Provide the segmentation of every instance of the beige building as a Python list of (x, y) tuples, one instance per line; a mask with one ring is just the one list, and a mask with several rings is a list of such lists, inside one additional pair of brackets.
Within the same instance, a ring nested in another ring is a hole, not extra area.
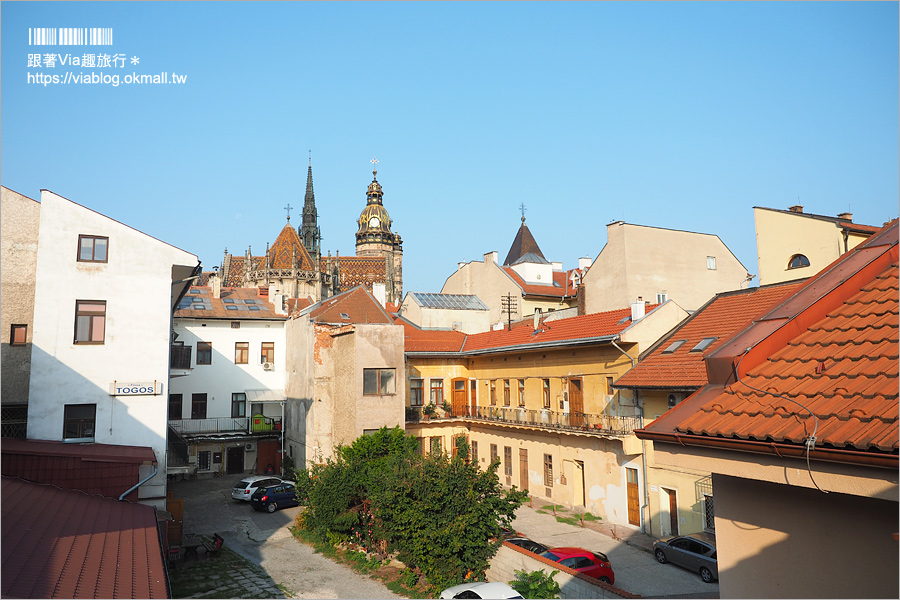
[(643, 303), (634, 308), (547, 322), (537, 317), (500, 330), (473, 335), (452, 331), (425, 331), (405, 323), (408, 395), (407, 430), (421, 439), (423, 450), (454, 452), (456, 437), (467, 438), (475, 461), (483, 468), (499, 457), (501, 484), (528, 490), (532, 495), (600, 515), (608, 522), (627, 527), (641, 527), (640, 490), (644, 477), (640, 443), (631, 432), (641, 424), (641, 411), (630, 394), (616, 391), (611, 383), (634, 364), (641, 344), (649, 344), (687, 315), (673, 302), (643, 312)]
[(285, 450), (299, 467), (310, 461), (320, 462), (333, 456), (336, 445), (349, 444), (364, 433), (384, 427), (403, 427), (406, 396), (403, 348), (404, 331), (365, 288), (360, 286), (302, 310), (287, 322)]
[(840, 256), (866, 239), (879, 228), (870, 226), (852, 223), (852, 213), (842, 213), (834, 217), (805, 213), (803, 206), (795, 205), (786, 210), (758, 207), (754, 208), (760, 285), (808, 277), (820, 271)]
[(806, 282), (795, 294), (704, 358), (710, 383), (636, 433), (642, 439), (654, 441), (655, 463), (675, 470), (710, 471), (715, 499), (715, 525), (721, 597), (734, 598), (896, 598), (900, 592), (898, 541), (900, 494), (898, 487), (898, 284), (898, 226), (896, 220)]
[(713, 235), (630, 224), (620, 221), (607, 224), (607, 242), (584, 276), (586, 313), (607, 311), (628, 304), (640, 296), (644, 301), (660, 303), (670, 298), (689, 311), (694, 311), (719, 292), (734, 290), (749, 282), (750, 276), (747, 270), (717, 235)]
[(2, 186), (1, 190), (2, 214), (0, 238), (0, 261), (2, 272), (0, 310), (0, 330), (4, 335), (0, 360), (2, 368), (2, 437), (25, 437), (30, 373), (38, 241), (38, 233), (40, 221), (40, 203)]

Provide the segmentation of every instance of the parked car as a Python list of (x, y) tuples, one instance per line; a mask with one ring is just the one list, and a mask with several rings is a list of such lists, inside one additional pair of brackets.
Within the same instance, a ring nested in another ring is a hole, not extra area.
[(266, 488), (259, 488), (251, 497), (250, 503), (253, 508), (260, 511), (265, 510), (271, 513), (278, 509), (287, 507), (298, 506), (299, 503), (296, 496), (296, 488), (293, 482), (281, 481), (277, 484)]
[(517, 591), (508, 585), (503, 583), (487, 582), (472, 582), (451, 587), (441, 592), (439, 598), (444, 599), (479, 599), (483, 598), (494, 599), (519, 599), (524, 598)]
[(515, 537), (506, 538), (505, 541), (539, 555), (549, 550), (549, 547), (522, 536), (517, 536)]
[(258, 489), (272, 486), (281, 483), (282, 479), (269, 475), (258, 475), (247, 477), (236, 483), (232, 489), (232, 498), (236, 500), (249, 501), (254, 493)]
[(669, 562), (699, 573), (704, 582), (712, 582), (718, 579), (717, 556), (716, 548), (713, 542), (690, 536), (680, 536), (657, 540), (653, 545), (654, 554), (659, 563), (664, 564)]
[(615, 576), (608, 558), (605, 554), (574, 547), (561, 547), (549, 549), (540, 555), (544, 557), (604, 582), (612, 584), (615, 582)]

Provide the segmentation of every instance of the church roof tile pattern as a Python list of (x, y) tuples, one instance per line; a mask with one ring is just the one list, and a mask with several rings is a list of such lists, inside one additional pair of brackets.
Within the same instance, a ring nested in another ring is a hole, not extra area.
[[(615, 382), (616, 387), (659, 389), (700, 388), (708, 383), (707, 372), (704, 357), (719, 347), (736, 334), (751, 324), (753, 320), (770, 310), (802, 287), (802, 282), (788, 283), (719, 294), (656, 344), (654, 348), (636, 365)], [(702, 351), (691, 351), (705, 338), (717, 338)], [(668, 351), (675, 343), (684, 340), (674, 351)]]
[(309, 271), (315, 270), (312, 259), (304, 246), (297, 232), (288, 221), (268, 251), (269, 267), (273, 269), (285, 269), (296, 268)]
[(2, 596), (21, 598), (168, 598), (165, 567), (163, 563), (155, 512), (152, 507), (63, 489), (4, 476), (2, 480)]
[(345, 290), (362, 285), (371, 292), (373, 282), (385, 282), (387, 277), (387, 259), (383, 257), (342, 257), (336, 258), (340, 273), (340, 289)]

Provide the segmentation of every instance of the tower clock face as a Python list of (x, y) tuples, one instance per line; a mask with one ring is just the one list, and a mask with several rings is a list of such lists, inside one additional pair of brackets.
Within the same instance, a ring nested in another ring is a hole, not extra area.
[(369, 219), (369, 226), (374, 228), (379, 226), (380, 225), (380, 221), (378, 217), (374, 216)]

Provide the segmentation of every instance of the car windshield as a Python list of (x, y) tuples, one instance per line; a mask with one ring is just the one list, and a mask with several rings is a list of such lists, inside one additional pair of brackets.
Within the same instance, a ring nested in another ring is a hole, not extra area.
[(557, 562), (561, 559), (556, 555), (549, 551), (545, 551), (545, 552), (540, 555), (547, 558), (548, 558), (553, 561)]
[(244, 481), (239, 481), (234, 485), (234, 489), (244, 489), (248, 486), (248, 482)]

